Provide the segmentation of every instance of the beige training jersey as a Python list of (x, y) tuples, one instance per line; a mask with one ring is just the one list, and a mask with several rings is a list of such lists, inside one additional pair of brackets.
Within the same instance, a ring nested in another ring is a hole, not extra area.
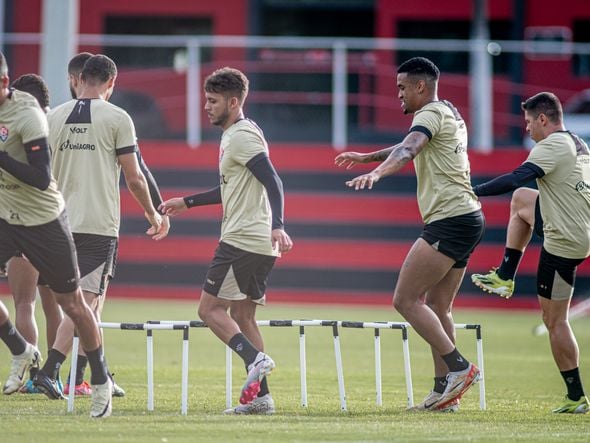
[(268, 153), (268, 146), (261, 129), (252, 121), (247, 119), (241, 119), (223, 132), (220, 147), (220, 179), (223, 214), (221, 233), (221, 240), (240, 249), (255, 253), (272, 256), (279, 256), (278, 250), (273, 250), (271, 242), (271, 211), (269, 201), (264, 187), (254, 176), (246, 166), (249, 160), (261, 153)]
[(574, 259), (581, 259), (590, 256), (590, 152), (587, 145), (579, 138), (566, 131), (557, 131), (535, 145), (526, 161), (535, 164), (543, 170), (545, 175), (537, 180), (539, 191), (540, 207), (543, 220), (544, 246), (549, 253), (565, 258)]
[[(44, 224), (54, 220), (64, 211), (64, 201), (58, 189), (56, 182), (52, 177), (48, 188), (43, 191), (22, 182), (4, 170), (0, 167), (0, 218), (13, 225), (32, 226)], [(0, 107), (0, 150), (8, 153), (9, 156), (23, 163), (28, 163), (24, 145), (39, 140), (46, 141), (48, 136), (47, 120), (36, 99), (27, 93), (12, 89), (5, 101)]]
[(121, 168), (118, 162), (118, 155), (133, 153), (137, 150), (135, 129), (132, 120), (124, 110), (101, 99), (82, 99), (69, 101), (52, 110), (48, 115), (51, 147), (53, 152), (53, 173), (64, 196), (72, 232), (93, 234), (118, 237), (120, 222), (120, 204), (119, 181)]
[(428, 223), (447, 218), (471, 213), (481, 208), (480, 204), (472, 189), (470, 177), (470, 166), (467, 154), (467, 129), (464, 121), (454, 106), (446, 101), (439, 101), (429, 103), (415, 113), (410, 131), (421, 131), (429, 137), (429, 142), (414, 160), (417, 179), (417, 197), (419, 207), (424, 223)]

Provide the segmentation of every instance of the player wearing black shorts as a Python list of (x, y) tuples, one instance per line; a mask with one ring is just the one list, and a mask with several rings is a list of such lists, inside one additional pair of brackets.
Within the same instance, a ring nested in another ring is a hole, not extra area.
[(92, 312), (84, 302), (79, 284), (79, 276), (73, 240), (65, 212), (64, 200), (51, 173), (50, 153), (48, 143), (48, 125), (45, 115), (34, 98), (26, 93), (9, 89), (8, 69), (4, 55), (0, 53), (0, 261), (4, 263), (19, 251), (24, 254), (45, 280), (54, 293), (56, 300), (74, 323), (79, 333), (82, 344), (87, 353), (92, 372), (93, 395), (90, 413), (92, 417), (105, 417), (111, 414), (111, 396), (112, 384), (108, 378), (103, 360), (101, 340), (97, 324)]
[(351, 167), (357, 163), (382, 162), (375, 170), (346, 182), (348, 186), (357, 189), (369, 189), (383, 177), (393, 174), (413, 160), (416, 172), (418, 205), (425, 225), (422, 233), (409, 252), (400, 271), (394, 294), (394, 307), (431, 346), (435, 369), (434, 388), (414, 410), (433, 410), (456, 411), (459, 406), (459, 398), (479, 378), (479, 369), (459, 353), (455, 346), (455, 334), (452, 313), (452, 304), (463, 279), (468, 259), (483, 235), (485, 221), (479, 203), (471, 188), (469, 160), (467, 154), (467, 127), (457, 109), (448, 101), (438, 99), (439, 70), (430, 60), (417, 56), (399, 65), (397, 78), (398, 94), (404, 113), (415, 114), (408, 134), (400, 144), (375, 152), (364, 154), (349, 152), (338, 155), (335, 160), (337, 165)]
[(283, 193), (282, 184), (269, 158), (268, 146), (261, 129), (251, 120), (244, 118), (242, 107), (248, 92), (248, 80), (244, 74), (233, 68), (224, 68), (216, 71), (205, 80), (205, 92), (207, 102), (205, 109), (211, 122), (224, 130), (220, 146), (220, 185), (210, 191), (185, 198), (173, 198), (163, 203), (162, 208), (168, 215), (175, 215), (191, 207), (209, 204), (223, 204), (223, 216), (220, 241), (205, 279), (199, 305), (199, 315), (213, 332), (244, 360), (248, 373), (240, 398), (240, 405), (224, 412), (230, 414), (273, 414), (275, 409), (267, 384), (266, 377), (274, 367), (274, 361), (264, 352), (264, 343), (255, 319), (256, 306), (264, 304), (267, 278), (278, 255), (291, 249), (292, 242), (283, 227)]
[[(505, 252), (500, 266), (485, 274), (472, 274), (472, 281), (483, 290), (508, 298), (513, 294), (517, 267), (534, 230), (544, 238), (537, 273), (537, 294), (542, 309), (543, 319), (549, 333), (552, 352), (568, 391), (564, 403), (552, 411), (556, 413), (587, 413), (590, 409), (590, 403), (584, 392), (579, 371), (579, 349), (568, 319), (569, 306), (574, 290), (576, 267), (590, 255), (590, 152), (585, 142), (565, 129), (561, 103), (553, 93), (541, 92), (531, 97), (522, 103), (527, 130), (536, 144), (523, 164), (510, 173), (474, 187), (474, 192), (480, 196), (497, 195), (515, 190), (512, 197)], [(538, 190), (520, 187), (534, 179), (537, 183)]]

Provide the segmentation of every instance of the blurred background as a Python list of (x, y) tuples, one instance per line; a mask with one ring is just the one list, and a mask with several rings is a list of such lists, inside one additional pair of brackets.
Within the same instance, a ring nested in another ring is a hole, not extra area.
[[(104, 53), (116, 62), (119, 72), (112, 102), (128, 110), (135, 123), (142, 153), (167, 199), (216, 186), (218, 130), (203, 116), (202, 80), (218, 67), (231, 66), (243, 70), (252, 82), (244, 111), (263, 128), (271, 146), (271, 156), (285, 184), (287, 229), (295, 241), (295, 249), (280, 260), (269, 282), (270, 300), (389, 304), (402, 259), (422, 228), (415, 200), (415, 178), (411, 167), (383, 181), (371, 192), (355, 193), (344, 186), (344, 181), (367, 168), (341, 171), (332, 164), (339, 150), (375, 150), (400, 142), (412, 119), (401, 114), (395, 81), (397, 65), (413, 56), (432, 58), (442, 72), (438, 96), (454, 103), (468, 122), (473, 183), (477, 183), (513, 169), (525, 159), (530, 143), (526, 137), (520, 102), (543, 89), (556, 93), (565, 105), (567, 127), (590, 141), (590, 8), (587, 0), (562, 0), (558, 5), (548, 0), (457, 0), (450, 2), (427, 0), (166, 0), (0, 0), (0, 45), (7, 58), (12, 79), (29, 72), (39, 73), (49, 83), (53, 107), (69, 99), (66, 64), (77, 51)], [(174, 220), (169, 238), (157, 244), (142, 236), (147, 226), (131, 197), (124, 191), (120, 262), (110, 292), (111, 296), (196, 298), (219, 234), (220, 208), (198, 208)], [(486, 235), (466, 273), (486, 271), (500, 262), (511, 196), (483, 200), (488, 226)], [(512, 307), (536, 307), (535, 277), (540, 242), (534, 241), (524, 258)], [(479, 294), (466, 277), (457, 305), (506, 306), (506, 302)], [(578, 294), (590, 290), (590, 267), (581, 265), (578, 276)], [(0, 292), (9, 291), (2, 280)]]

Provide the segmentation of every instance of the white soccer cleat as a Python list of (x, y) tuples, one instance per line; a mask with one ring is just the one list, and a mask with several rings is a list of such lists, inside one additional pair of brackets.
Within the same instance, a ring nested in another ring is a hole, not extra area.
[(92, 401), (90, 411), (90, 416), (94, 418), (104, 418), (110, 416), (112, 412), (112, 395), (113, 387), (111, 379), (108, 376), (106, 383), (98, 385), (92, 385)]
[(38, 367), (41, 360), (41, 355), (38, 349), (34, 346), (28, 343), (27, 342), (25, 350), (21, 355), (13, 356), (9, 376), (3, 387), (3, 392), (5, 395), (9, 395), (19, 390), (26, 381), (27, 372), (32, 367)]
[(445, 391), (441, 396), (440, 400), (436, 403), (436, 408), (442, 409), (450, 405), (453, 401), (462, 397), (462, 396), (473, 384), (478, 382), (480, 377), (480, 370), (471, 362), (468, 367), (463, 371), (449, 372), (447, 375), (447, 385)]
[(260, 384), (263, 378), (271, 373), (275, 366), (274, 361), (266, 354), (262, 352), (259, 352), (254, 362), (248, 366), (248, 374), (245, 382), (241, 390), (240, 400), (240, 404), (244, 405), (250, 403), (256, 398), (258, 393), (260, 390)]
[(450, 403), (445, 406), (441, 408), (436, 407), (436, 405), (440, 400), (443, 394), (431, 391), (422, 402), (415, 406), (407, 409), (413, 411), (422, 411), (445, 412), (456, 412), (459, 410), (460, 402), (459, 397)]
[(247, 404), (242, 404), (237, 406), (233, 408), (226, 409), (223, 414), (232, 415), (271, 415), (275, 413), (275, 406), (274, 401), (269, 393), (261, 397), (256, 397), (251, 403)]

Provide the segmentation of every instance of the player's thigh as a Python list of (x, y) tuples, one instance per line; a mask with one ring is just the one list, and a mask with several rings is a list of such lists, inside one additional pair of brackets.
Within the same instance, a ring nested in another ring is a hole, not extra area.
[(570, 259), (558, 256), (550, 253), (543, 247), (541, 251), (537, 273), (537, 294), (542, 298), (554, 301), (569, 301), (573, 295), (577, 266), (585, 260), (583, 259)]

